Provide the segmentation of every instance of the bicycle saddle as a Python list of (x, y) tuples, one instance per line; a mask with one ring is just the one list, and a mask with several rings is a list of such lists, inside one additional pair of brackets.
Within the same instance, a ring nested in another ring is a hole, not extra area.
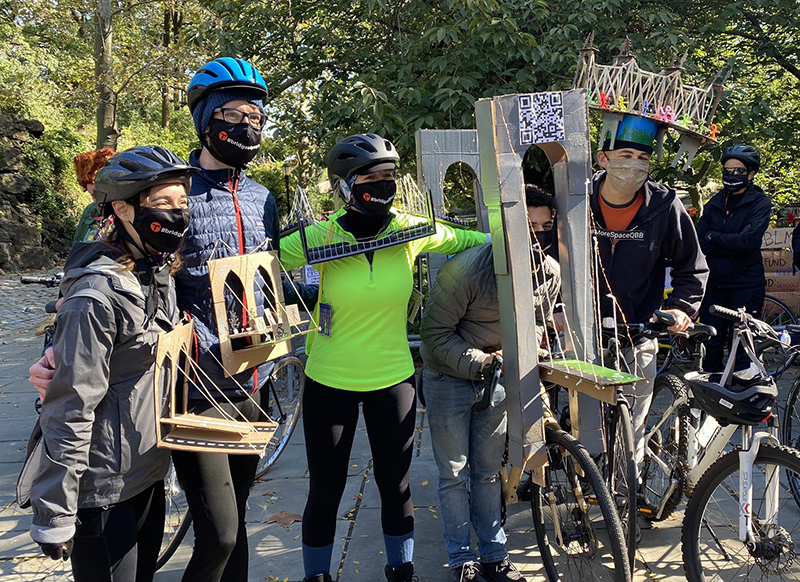
[(695, 323), (692, 328), (686, 330), (686, 332), (689, 337), (704, 336), (711, 337), (715, 337), (717, 333), (716, 329), (712, 326), (704, 324), (699, 323)]
[(721, 424), (758, 425), (776, 411), (777, 387), (772, 377), (759, 375), (749, 379), (742, 379), (734, 376), (731, 389), (726, 388), (718, 383), (722, 374), (703, 374), (691, 371), (684, 376), (691, 388), (693, 396), (702, 409), (716, 419)]

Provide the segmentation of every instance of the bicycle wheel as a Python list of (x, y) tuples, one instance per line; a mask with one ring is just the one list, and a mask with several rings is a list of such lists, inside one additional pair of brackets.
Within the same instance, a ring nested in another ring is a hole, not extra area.
[(643, 517), (652, 521), (661, 521), (668, 518), (676, 509), (682, 498), (685, 478), (684, 469), (688, 453), (689, 423), (687, 400), (687, 388), (678, 377), (670, 374), (664, 374), (655, 377), (653, 397), (646, 424), (646, 448), (642, 474), (642, 485), (641, 492), (644, 503), (640, 503), (639, 512)]
[(796, 325), (798, 321), (796, 314), (781, 300), (769, 295), (765, 295), (760, 318), (771, 326)]
[[(782, 420), (782, 431), (781, 440), (782, 444), (796, 449), (800, 449), (800, 378), (797, 378), (793, 383), (789, 391)], [(796, 475), (792, 474), (787, 476), (788, 482), (793, 495), (800, 508), (800, 478)]]
[(170, 462), (170, 467), (164, 482), (166, 503), (165, 524), (162, 545), (156, 563), (156, 571), (164, 566), (175, 553), (188, 531), (192, 521), (185, 496), (179, 484), (174, 466)]
[[(610, 580), (629, 581), (631, 576), (621, 524), (616, 506), (597, 467), (586, 450), (574, 437), (563, 431), (547, 428), (545, 434), (549, 465), (545, 469), (545, 487), (533, 483), (530, 492), (534, 529), (547, 576), (550, 581), (571, 580)], [(588, 504), (587, 491), (592, 491), (596, 503)]]
[[(795, 352), (784, 345), (778, 345), (770, 341), (765, 342), (756, 340), (756, 352), (769, 374), (776, 377), (782, 375), (794, 362), (796, 358)], [(777, 327), (797, 324), (797, 317), (785, 303), (774, 297), (766, 294), (760, 315), (761, 319), (773, 327)]]
[(614, 407), (610, 432), (609, 432), (607, 476), (610, 491), (619, 510), (627, 544), (629, 562), (631, 571), (634, 570), (637, 539), (637, 504), (638, 478), (635, 457), (635, 445), (630, 412), (627, 403), (624, 399), (620, 399)]
[(274, 465), (285, 448), (294, 432), (302, 412), (302, 395), (305, 382), (304, 367), (302, 361), (295, 357), (289, 356), (278, 361), (262, 391), (262, 406), (272, 420), (280, 425), (259, 461), (256, 473), (256, 479), (263, 477)]
[[(739, 450), (732, 451), (722, 456), (709, 468), (701, 479), (687, 505), (682, 532), (682, 548), (686, 575), (689, 582), (767, 579), (788, 579), (797, 580), (800, 575), (800, 560), (796, 560), (796, 548), (800, 548), (800, 517), (792, 495), (786, 483), (785, 474), (800, 474), (800, 452), (786, 447), (761, 444), (753, 468), (753, 501), (750, 506), (754, 540), (750, 546), (739, 540), (739, 515), (740, 499)], [(769, 487), (777, 485), (777, 506), (767, 502), (766, 493)]]

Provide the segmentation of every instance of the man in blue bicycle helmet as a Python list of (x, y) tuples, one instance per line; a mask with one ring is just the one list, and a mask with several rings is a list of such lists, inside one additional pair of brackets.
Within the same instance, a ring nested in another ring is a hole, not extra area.
[[(258, 420), (258, 414), (245, 394), (261, 387), (268, 380), (268, 363), (229, 378), (224, 373), (206, 263), (209, 259), (279, 248), (279, 216), (275, 197), (263, 186), (248, 178), (244, 170), (258, 153), (266, 120), (263, 104), (268, 88), (257, 68), (242, 59), (226, 57), (207, 63), (192, 78), (187, 88), (189, 106), (202, 147), (190, 155), (190, 163), (202, 170), (193, 179), (188, 201), (193, 222), (187, 234), (182, 267), (176, 277), (179, 307), (195, 322), (199, 366), (226, 395), (219, 395), (217, 405), (223, 408), (234, 406), (249, 420)], [(193, 516), (195, 540), (193, 552), (182, 581), (215, 582), (219, 580), (245, 582), (248, 578), (248, 550), (245, 516), (246, 500), (254, 479), (258, 456), (175, 451), (173, 461)], [(214, 406), (199, 394), (190, 392), (190, 405), (197, 414), (214, 414)], [(246, 311), (240, 305), (231, 307), (230, 320), (246, 321)], [(288, 286), (284, 290), (287, 302), (297, 302), (296, 296)], [(307, 288), (306, 302), (312, 302), (317, 290)]]

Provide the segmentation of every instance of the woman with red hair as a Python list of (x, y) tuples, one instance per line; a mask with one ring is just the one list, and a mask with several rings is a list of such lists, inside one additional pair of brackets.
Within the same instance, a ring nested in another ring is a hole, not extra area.
[[(110, 148), (106, 147), (96, 151), (90, 151), (79, 154), (73, 159), (78, 182), (85, 192), (93, 195), (95, 177), (98, 171), (115, 152)], [(93, 201), (84, 209), (73, 237), (73, 242), (87, 242), (93, 240), (102, 222), (103, 216)]]

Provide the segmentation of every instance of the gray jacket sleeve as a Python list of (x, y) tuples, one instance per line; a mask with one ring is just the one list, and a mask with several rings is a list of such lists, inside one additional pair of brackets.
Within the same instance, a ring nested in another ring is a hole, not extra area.
[(457, 332), (457, 326), (466, 313), (470, 303), (474, 300), (478, 291), (475, 277), (463, 272), (457, 261), (451, 259), (437, 272), (437, 279), (426, 304), (420, 331), (421, 339), (436, 357), (453, 369), (458, 371), (464, 378), (478, 378), (481, 364), (488, 358), (488, 354), (470, 345)]
[(109, 365), (117, 327), (113, 309), (108, 299), (95, 289), (85, 289), (76, 295), (68, 296), (58, 312), (54, 342), (55, 375), (48, 388), (40, 419), (44, 442), (44, 455), (39, 473), (32, 484), (33, 525), (45, 528), (73, 528), (76, 518), (80, 478), (87, 469), (95, 409), (108, 392)]

